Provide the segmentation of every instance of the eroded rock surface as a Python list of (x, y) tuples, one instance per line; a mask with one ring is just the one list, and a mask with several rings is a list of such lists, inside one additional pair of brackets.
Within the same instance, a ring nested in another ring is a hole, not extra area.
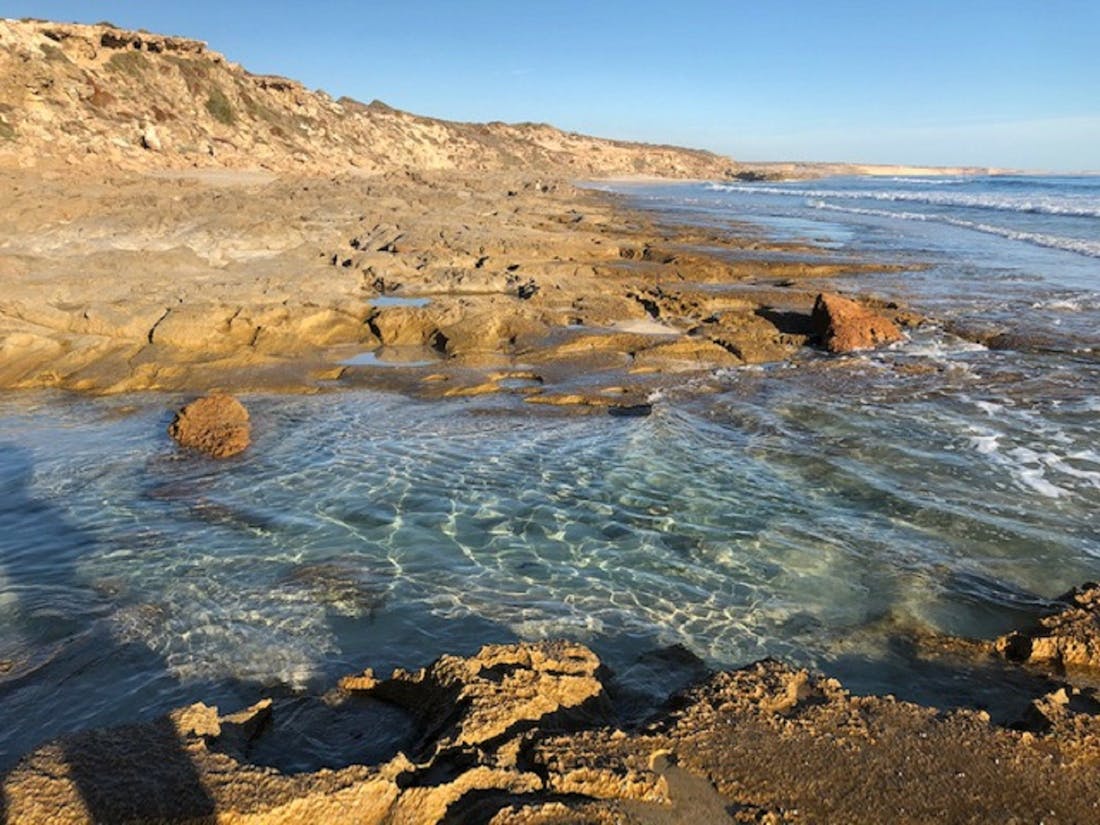
[(996, 651), (1011, 661), (1026, 662), (1060, 668), (1086, 668), (1100, 671), (1100, 584), (1088, 583), (1071, 591), (1058, 598), (1068, 606), (1054, 614), (1041, 619), (1035, 628), (1010, 633), (997, 640), (995, 646)]
[[(343, 679), (340, 686), (347, 690), (366, 693), (401, 705), (418, 715), (427, 741), (438, 751), (471, 746), (479, 747), (515, 735), (552, 716), (558, 724), (577, 726), (611, 721), (611, 710), (600, 675), (600, 660), (583, 645), (559, 642), (534, 645), (495, 645), (484, 647), (475, 658), (443, 656), (428, 668), (413, 673), (397, 670), (389, 679), (377, 680), (371, 671)], [(462, 713), (456, 717), (454, 707), (462, 707)]]
[[(197, 41), (97, 26), (4, 20), (0, 26), (0, 294), (0, 387), (55, 387), (102, 394), (155, 389), (192, 392), (208, 386), (305, 391), (365, 383), (430, 396), (495, 391), (485, 372), (547, 362), (547, 395), (574, 395), (570, 379), (608, 371), (643, 395), (649, 389), (683, 383), (678, 375), (788, 358), (808, 340), (812, 293), (798, 281), (899, 268), (799, 242), (768, 241), (746, 225), (724, 230), (664, 225), (569, 183), (579, 177), (640, 174), (714, 179), (738, 174), (734, 162), (709, 153), (588, 138), (541, 125), (459, 124), (411, 115), (377, 103), (336, 100), (285, 78), (252, 74)], [(445, 383), (428, 389), (406, 376), (345, 362), (380, 347), (426, 347), (449, 374)]]
[(815, 332), (824, 347), (831, 352), (843, 353), (872, 348), (902, 339), (902, 333), (894, 321), (853, 300), (828, 293), (818, 294), (813, 308), (812, 323)]
[(212, 394), (191, 402), (180, 409), (168, 430), (170, 436), (183, 447), (193, 449), (215, 458), (226, 458), (242, 452), (249, 446), (251, 438), (251, 427), (249, 415), (244, 405), (234, 397), (223, 394)]
[(1038, 821), (1091, 823), (1100, 813), (1100, 704), (1093, 691), (1067, 687), (1035, 698), (1027, 731), (999, 727), (981, 710), (946, 713), (887, 697), (853, 697), (836, 681), (768, 660), (710, 677), (678, 694), (643, 726), (620, 726), (608, 698), (605, 672), (595, 655), (582, 645), (561, 642), (488, 646), (470, 658), (444, 656), (426, 669), (378, 679), (370, 671), (344, 679), (345, 698), (368, 696), (405, 707), (420, 732), (410, 750), (379, 762), (291, 775), (249, 761), (277, 723), (278, 706), (265, 701), (237, 714), (223, 715), (200, 703), (152, 723), (79, 734), (50, 743), (27, 756), (2, 780), (3, 801), (10, 823), (95, 821), (278, 823), (309, 821), (372, 823), (660, 823), (701, 822), (830, 823)]
[[(760, 248), (797, 253), (787, 242), (767, 242), (757, 235), (655, 226), (651, 218), (626, 211), (607, 196), (557, 181), (548, 192), (534, 187), (526, 169), (478, 174), (432, 172), (326, 177), (234, 172), (184, 173), (164, 178), (114, 172), (111, 176), (0, 170), (0, 272), (8, 289), (0, 297), (0, 387), (55, 387), (103, 394), (153, 389), (187, 393), (215, 385), (250, 390), (304, 391), (367, 384), (427, 396), (493, 391), (488, 375), (502, 370), (538, 368), (545, 385), (529, 394), (569, 395), (602, 371), (608, 384), (631, 385), (643, 398), (650, 390), (683, 383), (681, 374), (787, 359), (810, 339), (810, 313), (816, 293), (801, 285), (801, 278), (856, 274), (884, 267), (826, 251), (802, 265), (791, 255), (760, 260)], [(381, 350), (424, 350), (410, 360), (440, 362), (416, 375), (346, 363), (351, 358)], [(430, 372), (447, 376), (432, 388), (418, 381)], [(533, 280), (540, 289), (520, 298), (519, 289)]]

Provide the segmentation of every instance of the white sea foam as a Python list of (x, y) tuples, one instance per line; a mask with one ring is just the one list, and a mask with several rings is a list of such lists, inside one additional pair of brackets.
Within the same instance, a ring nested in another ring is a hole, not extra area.
[(1032, 308), (1069, 312), (1080, 312), (1100, 309), (1100, 293), (1088, 293), (1074, 296), (1059, 296), (1036, 301), (1032, 304)]
[(905, 212), (842, 206), (819, 200), (808, 201), (809, 206), (818, 209), (843, 213), (904, 220), (940, 223), (1020, 241), (1043, 247), (1058, 249), (1093, 257), (1100, 257), (1100, 241), (1088, 241), (1041, 233), (1019, 231), (983, 223), (954, 218), (944, 215), (937, 215), (925, 213)]
[(973, 403), (988, 416), (995, 417), (1004, 410), (1004, 406), (990, 401), (977, 400)]
[(1072, 311), (1076, 312), (1084, 309), (1080, 300), (1066, 299), (1055, 299), (1053, 300), (1039, 301), (1032, 303), (1032, 308), (1039, 309), (1046, 309)]
[(719, 191), (801, 197), (821, 199), (868, 200), (891, 202), (905, 202), (938, 206), (1078, 217), (1100, 217), (1100, 197), (1079, 197), (1081, 198), (948, 193), (922, 191), (886, 190), (860, 190), (809, 188), (712, 183), (707, 186), (713, 191)]
[(926, 329), (912, 332), (902, 341), (891, 346), (891, 351), (903, 356), (935, 360), (941, 362), (958, 355), (986, 351), (987, 347), (979, 343), (969, 341), (946, 334), (940, 329)]
[(1050, 498), (1059, 498), (1067, 494), (1064, 489), (1047, 481), (1043, 469), (1039, 467), (1025, 467), (1017, 470), (1016, 477), (1026, 485), (1041, 495)]
[(992, 433), (988, 434), (976, 435), (970, 437), (971, 444), (975, 450), (979, 453), (987, 455), (997, 452), (999, 445), (1000, 433)]
[(1006, 465), (1017, 482), (1048, 498), (1060, 498), (1068, 495), (1069, 491), (1049, 480), (1046, 472), (1055, 457), (1049, 453), (1041, 454), (1028, 447), (1019, 446), (1013, 448), (1003, 455), (1006, 460)]
[(895, 176), (882, 179), (893, 182), (917, 185), (943, 186), (950, 185), (956, 185), (970, 183), (974, 179), (959, 177), (944, 177), (930, 178), (899, 176)]

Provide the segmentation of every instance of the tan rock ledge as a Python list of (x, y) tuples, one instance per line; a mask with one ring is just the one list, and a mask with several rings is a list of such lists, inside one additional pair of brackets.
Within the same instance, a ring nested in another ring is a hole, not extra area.
[[(852, 696), (835, 680), (769, 660), (709, 676), (675, 696), (643, 725), (622, 725), (607, 686), (610, 675), (588, 648), (568, 641), (486, 646), (473, 657), (444, 656), (425, 669), (379, 678), (369, 671), (345, 678), (327, 705), (379, 700), (402, 709), (413, 733), (397, 751), (375, 763), (291, 775), (251, 760), (264, 738), (276, 735), (280, 704), (268, 700), (231, 715), (198, 703), (150, 723), (66, 736), (25, 756), (0, 782), (0, 801), (9, 823), (161, 822), (280, 823), (313, 821), (331, 823), (657, 823), (702, 821), (851, 823), (1036, 821), (1093, 822), (1100, 813), (1100, 707), (1094, 688), (1070, 685), (1036, 695), (1015, 726), (1001, 727), (985, 711), (961, 709), (948, 713), (888, 697)], [(1078, 590), (1073, 604), (1044, 624), (1050, 638), (1072, 625), (1071, 635), (1085, 647), (1096, 644), (1098, 606), (1089, 587)], [(942, 641), (955, 657), (980, 659), (995, 645)]]

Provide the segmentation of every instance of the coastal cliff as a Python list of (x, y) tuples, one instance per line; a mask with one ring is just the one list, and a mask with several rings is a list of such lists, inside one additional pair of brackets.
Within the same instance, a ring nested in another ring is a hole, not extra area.
[(308, 89), (293, 79), (252, 73), (196, 40), (119, 29), (112, 26), (4, 20), (0, 21), (0, 164), (25, 166), (55, 162), (73, 165), (108, 164), (116, 168), (257, 167), (281, 171), (388, 171), (398, 169), (483, 171), (515, 168), (564, 171), (576, 176), (655, 175), (666, 177), (721, 178), (737, 174), (733, 161), (706, 151), (606, 140), (562, 131), (544, 124), (460, 123), (409, 114), (376, 101), (368, 104)]

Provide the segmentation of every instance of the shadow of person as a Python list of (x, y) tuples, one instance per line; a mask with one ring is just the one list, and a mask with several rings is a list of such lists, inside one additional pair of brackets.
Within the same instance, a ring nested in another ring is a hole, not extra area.
[(162, 717), (150, 723), (103, 730), (93, 730), (67, 737), (62, 746), (66, 771), (78, 790), (88, 814), (96, 822), (150, 821), (191, 821), (213, 816), (216, 804), (204, 785), (190, 756), (181, 744), (180, 732), (169, 718)]
[[(79, 560), (97, 546), (93, 537), (69, 522), (59, 508), (31, 494), (35, 465), (28, 449), (0, 441), (0, 664), (0, 771), (8, 772), (15, 760), (48, 739), (88, 726), (105, 691), (125, 692), (129, 683), (171, 678), (163, 659), (143, 645), (118, 645), (101, 619), (109, 615), (114, 605), (78, 574)], [(122, 788), (118, 776), (132, 781), (136, 772), (116, 773), (115, 785), (108, 780), (122, 755), (108, 745), (108, 741), (126, 741), (114, 731), (110, 735), (91, 732), (61, 739), (62, 769), (76, 788), (91, 820), (108, 822), (128, 820), (137, 797)], [(137, 772), (144, 786), (161, 785), (161, 796), (172, 796), (179, 810), (209, 816), (215, 806), (170, 721), (162, 719), (151, 726), (137, 745), (143, 754)], [(0, 823), (18, 815), (16, 799), (0, 789)], [(154, 795), (141, 803), (158, 810), (168, 803)]]

